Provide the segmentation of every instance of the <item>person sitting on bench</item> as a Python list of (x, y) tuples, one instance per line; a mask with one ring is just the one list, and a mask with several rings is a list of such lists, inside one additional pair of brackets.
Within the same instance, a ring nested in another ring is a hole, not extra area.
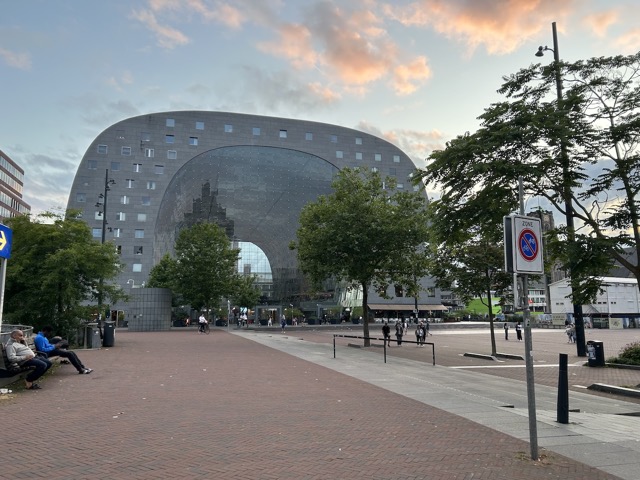
[(34, 343), (37, 351), (45, 353), (48, 357), (59, 356), (69, 360), (74, 367), (75, 367), (79, 374), (90, 374), (93, 370), (84, 366), (75, 352), (67, 350), (63, 348), (63, 342), (61, 340), (54, 344), (50, 343), (49, 339), (52, 335), (53, 329), (49, 326), (44, 326), (40, 332), (34, 337)]
[(7, 343), (6, 348), (7, 359), (11, 362), (19, 365), (22, 367), (34, 367), (28, 374), (25, 379), (25, 385), (27, 389), (32, 390), (42, 389), (35, 381), (41, 377), (52, 365), (51, 361), (45, 358), (38, 358), (32, 350), (28, 347), (24, 338), (23, 330), (16, 330), (11, 331), (10, 339)]

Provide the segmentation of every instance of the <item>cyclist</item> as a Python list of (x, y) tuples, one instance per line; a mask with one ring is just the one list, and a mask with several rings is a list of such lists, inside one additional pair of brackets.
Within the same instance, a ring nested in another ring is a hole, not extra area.
[(199, 333), (205, 333), (205, 329), (208, 322), (203, 313), (202, 312), (198, 320), (199, 326)]

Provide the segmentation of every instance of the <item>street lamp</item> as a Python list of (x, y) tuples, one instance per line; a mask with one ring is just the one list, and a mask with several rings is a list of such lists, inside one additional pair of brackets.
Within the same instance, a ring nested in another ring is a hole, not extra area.
[[(109, 171), (107, 168), (105, 174), (104, 193), (100, 193), (98, 202), (96, 203), (96, 207), (101, 208), (102, 223), (101, 244), (105, 243), (106, 228), (108, 224), (107, 219), (107, 204), (108, 194), (111, 185), (115, 185), (115, 181), (113, 179), (109, 179)], [(101, 278), (99, 282), (98, 299), (98, 315), (99, 327), (102, 317), (102, 308), (103, 290), (102, 292), (103, 279)]]
[[(571, 187), (570, 182), (570, 165), (565, 138), (561, 136), (560, 141), (562, 170), (563, 176), (563, 194), (565, 205), (565, 212), (567, 231), (567, 242), (569, 249), (569, 268), (570, 282), (572, 289), (572, 294), (576, 292), (579, 285), (573, 274), (573, 268), (575, 264), (575, 233), (574, 222)], [(542, 57), (545, 51), (552, 51), (554, 55), (554, 65), (558, 107), (561, 112), (563, 108), (563, 99), (559, 52), (557, 34), (556, 23), (552, 22), (553, 48), (539, 46), (535, 56)], [(582, 357), (586, 356), (586, 351), (584, 325), (582, 305), (573, 302), (573, 312), (576, 334), (576, 339), (577, 355)]]

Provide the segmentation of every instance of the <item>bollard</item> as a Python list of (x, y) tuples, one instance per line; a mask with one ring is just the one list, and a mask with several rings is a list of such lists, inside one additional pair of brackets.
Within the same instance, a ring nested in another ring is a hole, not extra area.
[(559, 354), (559, 373), (558, 386), (557, 409), (557, 423), (568, 424), (569, 422), (569, 407), (568, 384), (568, 354)]

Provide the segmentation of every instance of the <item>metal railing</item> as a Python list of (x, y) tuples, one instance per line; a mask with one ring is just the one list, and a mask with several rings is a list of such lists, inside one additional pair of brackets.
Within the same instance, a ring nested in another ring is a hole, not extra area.
[[(345, 338), (362, 339), (366, 340), (383, 341), (384, 357), (384, 363), (387, 363), (387, 343), (391, 340), (382, 338), (374, 337), (354, 336), (350, 335), (334, 334), (333, 337), (333, 348), (334, 358), (336, 358), (336, 337)], [(435, 367), (435, 357), (435, 344), (432, 342), (422, 342), (406, 340), (402, 340), (401, 343), (407, 343), (419, 345), (431, 345), (432, 349), (432, 362)]]

